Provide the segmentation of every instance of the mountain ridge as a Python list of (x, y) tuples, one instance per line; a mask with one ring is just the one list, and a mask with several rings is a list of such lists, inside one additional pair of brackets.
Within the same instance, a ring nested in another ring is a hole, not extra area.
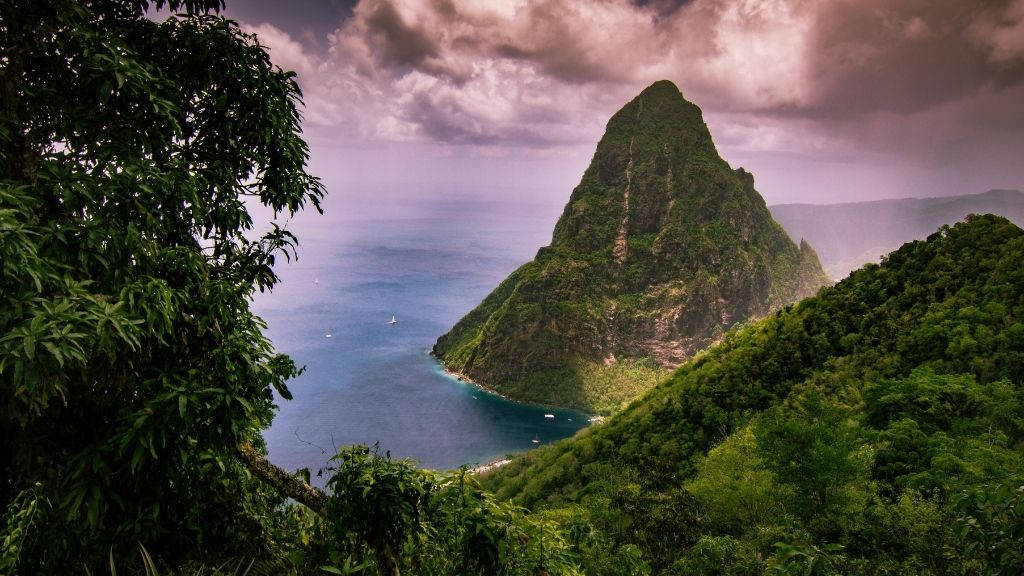
[(816, 291), (827, 279), (810, 244), (795, 245), (771, 216), (762, 197), (755, 191), (753, 176), (743, 168), (733, 169), (720, 157), (698, 107), (685, 99), (671, 81), (654, 82), (612, 116), (590, 163), (556, 223), (550, 244), (538, 250), (536, 258), (517, 269), (434, 345), (433, 352), (449, 370), (516, 399), (608, 412), (636, 396), (694, 353), (717, 340), (732, 325), (763, 314)]
[[(1015, 565), (1019, 573), (1020, 556), (973, 554), (964, 542), (987, 537), (977, 526), (1003, 531), (985, 547), (1019, 550), (1019, 536), (990, 514), (1005, 503), (1024, 472), (1024, 281), (1024, 231), (1001, 216), (974, 216), (891, 252), (880, 264), (869, 264), (814, 296), (728, 334), (724, 341), (677, 369), (672, 376), (600, 425), (584, 429), (571, 438), (523, 454), (483, 477), (483, 485), (498, 495), (570, 525), (597, 525), (598, 541), (636, 543), (654, 574), (763, 574), (771, 569), (773, 554), (799, 549), (834, 567), (839, 574), (968, 573), (961, 568), (980, 559), (994, 566)], [(981, 511), (964, 513), (963, 503), (969, 500)]]
[(953, 196), (889, 199), (828, 204), (788, 203), (769, 206), (774, 218), (784, 227), (795, 242), (806, 237), (819, 251), (823, 266), (832, 278), (840, 279), (867, 262), (877, 262), (881, 255), (891, 252), (906, 242), (924, 238), (941, 225), (951, 224), (961, 220), (971, 213), (992, 213), (1006, 217), (1019, 226), (1024, 224), (1024, 192), (1017, 190), (993, 189), (983, 193)]

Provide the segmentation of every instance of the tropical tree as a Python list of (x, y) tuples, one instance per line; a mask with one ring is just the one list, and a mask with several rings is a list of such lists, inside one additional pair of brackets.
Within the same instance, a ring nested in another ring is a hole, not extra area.
[[(300, 134), (301, 94), (293, 73), (276, 68), (256, 38), (220, 16), (221, 0), (0, 0), (0, 425), (0, 507), (5, 510), (4, 560), (46, 574), (100, 563), (100, 556), (142, 543), (153, 556), (183, 554), (199, 558), (258, 552), (266, 543), (260, 517), (280, 498), (253, 479), (246, 467), (271, 478), (275, 470), (260, 457), (260, 430), (272, 421), (274, 394), (290, 397), (284, 382), (299, 371), (289, 358), (275, 352), (250, 306), (253, 291), (270, 289), (278, 280), (272, 267), (279, 257), (293, 258), (298, 239), (272, 220), (320, 203), (325, 188), (305, 170), (309, 151)], [(251, 209), (260, 203), (275, 215), (270, 222), (254, 222)], [(159, 22), (146, 17), (153, 8), (182, 12)], [(293, 478), (278, 473), (278, 488), (289, 488)]]

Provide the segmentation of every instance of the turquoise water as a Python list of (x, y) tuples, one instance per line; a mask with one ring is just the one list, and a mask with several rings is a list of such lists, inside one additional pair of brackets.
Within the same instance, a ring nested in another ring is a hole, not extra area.
[[(585, 414), (512, 402), (446, 375), (428, 353), (435, 340), (475, 305), (511, 271), (534, 256), (538, 247), (548, 243), (558, 206), (458, 199), (438, 200), (401, 199), (384, 195), (372, 201), (329, 197), (325, 216), (304, 215), (288, 226), (301, 237), (300, 260), (278, 268), (283, 282), (272, 293), (258, 296), (253, 307), (268, 323), (269, 334), (278, 350), (287, 353), (307, 371), (289, 384), (295, 399), (278, 402), (280, 409), (272, 427), (265, 432), (271, 461), (289, 470), (307, 466), (316, 472), (342, 444), (376, 444), (396, 457), (410, 457), (425, 467), (443, 469), (482, 463), (505, 454), (524, 450), (568, 436), (587, 424)], [(393, 314), (399, 323), (388, 324)]]

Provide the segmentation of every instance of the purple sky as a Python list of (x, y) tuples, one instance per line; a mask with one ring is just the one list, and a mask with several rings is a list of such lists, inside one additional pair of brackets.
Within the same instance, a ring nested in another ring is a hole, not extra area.
[(334, 190), (372, 185), (415, 188), (449, 186), (563, 203), (581, 175), (610, 115), (649, 83), (664, 78), (674, 81), (688, 98), (701, 107), (724, 159), (753, 171), (759, 190), (768, 202), (825, 202), (974, 193), (993, 188), (1024, 188), (1024, 0), (693, 0), (689, 1), (445, 0), (227, 0), (227, 14), (258, 34), (279, 66), (296, 70), (306, 95), (305, 130), (313, 150), (312, 167)]

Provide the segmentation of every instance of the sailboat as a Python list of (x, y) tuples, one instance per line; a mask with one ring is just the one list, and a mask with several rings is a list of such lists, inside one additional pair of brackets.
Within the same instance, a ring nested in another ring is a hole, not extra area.
[(398, 322), (393, 314), (392, 317), (390, 321), (388, 323), (389, 325), (393, 325), (398, 323)]
[(533, 438), (532, 443), (537, 444), (541, 443), (540, 442), (539, 436), (536, 436), (535, 434), (534, 440)]

